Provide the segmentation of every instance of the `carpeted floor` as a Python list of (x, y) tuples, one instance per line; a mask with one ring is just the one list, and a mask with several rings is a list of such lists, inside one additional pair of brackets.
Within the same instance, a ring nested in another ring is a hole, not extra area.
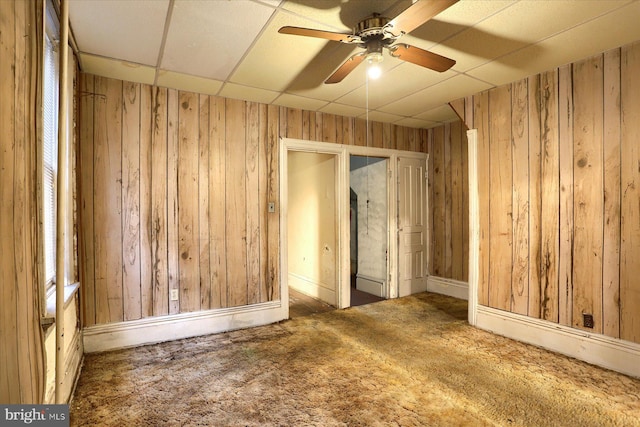
[(71, 406), (71, 426), (81, 426), (485, 426), (640, 426), (640, 381), (470, 327), (466, 322), (466, 302), (432, 294), (419, 295), (300, 318), (268, 326), (108, 353), (88, 355)]

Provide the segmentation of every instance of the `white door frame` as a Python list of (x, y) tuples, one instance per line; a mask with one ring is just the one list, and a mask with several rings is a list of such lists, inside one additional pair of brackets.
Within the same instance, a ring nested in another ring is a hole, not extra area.
[(371, 147), (351, 146), (332, 143), (285, 138), (281, 138), (279, 151), (280, 171), (280, 243), (281, 293), (284, 310), (286, 306), (286, 318), (289, 318), (288, 305), (289, 294), (288, 287), (288, 236), (287, 223), (288, 219), (287, 154), (291, 151), (331, 154), (335, 155), (337, 160), (336, 183), (336, 202), (338, 217), (335, 221), (338, 227), (337, 284), (336, 283), (337, 308), (346, 308), (350, 306), (350, 261), (349, 240), (350, 236), (349, 221), (349, 155), (379, 157), (388, 159), (388, 228), (389, 232), (388, 251), (388, 275), (387, 298), (396, 298), (398, 294), (398, 244), (397, 161), (398, 157), (407, 157), (424, 159), (427, 164), (428, 154), (422, 153)]

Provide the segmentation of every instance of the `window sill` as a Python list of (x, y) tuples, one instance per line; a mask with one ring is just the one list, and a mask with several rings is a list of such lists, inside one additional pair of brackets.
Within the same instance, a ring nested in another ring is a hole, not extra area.
[[(55, 323), (56, 311), (56, 294), (55, 292), (49, 296), (46, 301), (46, 312), (45, 316), (41, 318), (41, 323), (45, 330)], [(80, 286), (79, 282), (78, 282), (64, 286), (64, 303), (63, 307), (66, 308), (73, 299), (74, 295), (78, 292)]]

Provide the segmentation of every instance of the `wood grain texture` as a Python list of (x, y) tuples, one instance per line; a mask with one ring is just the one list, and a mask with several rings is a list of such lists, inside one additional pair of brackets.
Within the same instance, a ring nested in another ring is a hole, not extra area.
[[(574, 220), (574, 185), (573, 181), (574, 175), (574, 155), (573, 144), (561, 142), (559, 152), (560, 171), (559, 184), (560, 193), (559, 208), (559, 240), (558, 275), (559, 280), (558, 289), (559, 323), (568, 326), (572, 324), (573, 304), (573, 276)], [(574, 123), (572, 64), (559, 68), (558, 75), (558, 100), (559, 106), (558, 125), (560, 141), (573, 141), (574, 137), (573, 127)]]
[(452, 142), (451, 133), (451, 124), (445, 124), (444, 129), (444, 143), (443, 152), (444, 158), (443, 162), (444, 186), (444, 229), (445, 233), (444, 246), (444, 277), (454, 277), (453, 268), (453, 220), (452, 205), (453, 201), (452, 194), (452, 169), (451, 148)]
[[(126, 273), (119, 286), (122, 310), (121, 320), (244, 305), (280, 299), (279, 230), (279, 138), (292, 137), (331, 139), (336, 143), (349, 143), (356, 140), (355, 119), (183, 92), (85, 75), (98, 83), (94, 86), (106, 94), (108, 88), (119, 87), (120, 101), (111, 96), (108, 107), (104, 97), (81, 102), (82, 111), (92, 114), (91, 123), (81, 123), (82, 138), (89, 146), (81, 150), (81, 156), (90, 157), (82, 163), (92, 167), (98, 158), (103, 166), (94, 169), (96, 175), (87, 180), (83, 198), (99, 199), (111, 192), (118, 195), (123, 209), (110, 213), (110, 219), (119, 225), (120, 235), (116, 239), (120, 248), (119, 268)], [(105, 213), (100, 212), (89, 215), (86, 209), (81, 212), (83, 222), (94, 224), (96, 215), (101, 222), (101, 228), (94, 229), (86, 251), (96, 264), (83, 263), (83, 274), (99, 275), (107, 266), (93, 254), (105, 252), (99, 244), (113, 238), (104, 224)], [(427, 133), (393, 126), (371, 123), (372, 128), (380, 131), (376, 145), (395, 144), (400, 135), (408, 140), (402, 146), (423, 147)], [(95, 288), (95, 304), (87, 300), (87, 313), (99, 309), (98, 301), (108, 301), (106, 282), (103, 278), (100, 289)], [(117, 154), (119, 160), (113, 169), (104, 167), (106, 156)], [(107, 145), (111, 132), (121, 136), (116, 145)], [(97, 319), (93, 313), (93, 324), (112, 322), (106, 315)], [(179, 300), (171, 300), (171, 290), (179, 290)], [(270, 201), (275, 205), (275, 213), (266, 212)], [(121, 112), (107, 115), (109, 106), (115, 112), (118, 103)], [(101, 98), (104, 105), (96, 105)]]
[(526, 79), (514, 82), (511, 97), (512, 168), (513, 178), (512, 195), (513, 217), (513, 249), (512, 258), (513, 262), (511, 290), (511, 311), (520, 314), (528, 314), (529, 274), (529, 149), (528, 108), (528, 83)]
[(558, 129), (557, 70), (543, 73), (540, 79), (540, 122), (541, 166), (541, 210), (542, 214), (540, 230), (541, 236), (541, 244), (539, 289), (540, 303), (538, 310), (542, 319), (558, 322), (558, 269), (557, 265), (559, 248), (558, 226), (559, 206), (559, 150)]
[(640, 138), (640, 101), (637, 95), (640, 88), (640, 82), (637, 78), (640, 68), (640, 43), (635, 43), (630, 46), (622, 48), (621, 57), (621, 105), (622, 111), (621, 150), (623, 154), (621, 160), (621, 232), (620, 287), (621, 316), (620, 321), (620, 338), (635, 342), (640, 342), (640, 282), (640, 256), (638, 244), (640, 237), (640, 149), (638, 142)]
[(168, 315), (169, 311), (168, 246), (168, 171), (167, 167), (168, 155), (167, 137), (168, 125), (168, 89), (153, 87), (152, 93), (151, 176), (151, 257), (152, 291), (153, 306), (152, 316)]
[(140, 127), (139, 131), (140, 161), (140, 173), (139, 177), (140, 185), (140, 255), (141, 273), (140, 278), (141, 300), (141, 317), (145, 318), (153, 315), (153, 272), (152, 249), (153, 245), (152, 232), (152, 137), (153, 130), (152, 99), (152, 88), (147, 85), (140, 85)]
[(210, 226), (211, 222), (209, 213), (210, 209), (209, 195), (211, 194), (209, 186), (210, 182), (209, 176), (211, 169), (209, 165), (210, 157), (209, 149), (210, 145), (209, 136), (210, 123), (209, 96), (205, 95), (199, 95), (198, 118), (198, 141), (199, 145), (198, 168), (198, 246), (199, 272), (198, 276), (199, 286), (200, 309), (205, 310), (211, 308), (211, 262), (210, 258), (211, 252), (211, 245)]
[(510, 311), (511, 303), (513, 225), (512, 188), (511, 118), (511, 87), (504, 86), (499, 88), (493, 89), (489, 92), (490, 114), (489, 129), (490, 145), (490, 190), (491, 198), (489, 206), (489, 224), (491, 237), (489, 241), (490, 260), (489, 281), (490, 285), (489, 306)]
[(462, 121), (451, 122), (451, 149), (450, 153), (451, 163), (451, 225), (451, 266), (452, 271), (451, 277), (456, 280), (463, 281), (463, 267), (465, 263), (463, 258), (464, 236), (464, 230), (468, 228), (468, 223), (463, 223), (463, 183), (462, 144), (463, 140), (462, 135)]
[(81, 271), (81, 282), (83, 295), (82, 302), (83, 324), (90, 327), (96, 323), (96, 315), (95, 311), (96, 305), (95, 296), (94, 239), (95, 233), (93, 220), (94, 198), (94, 157), (93, 126), (94, 100), (97, 96), (94, 91), (94, 76), (87, 74), (82, 74), (80, 80), (81, 90), (84, 94), (80, 103), (79, 120), (87, 125), (79, 126), (79, 155), (80, 173), (79, 177), (80, 183), (80, 243), (81, 252), (79, 256), (83, 267)]
[(445, 173), (444, 169), (445, 161), (444, 154), (445, 136), (444, 127), (438, 127), (433, 130), (433, 143), (432, 148), (433, 170), (431, 183), (433, 199), (433, 225), (432, 238), (434, 243), (433, 252), (433, 269), (431, 273), (438, 277), (446, 277), (446, 255), (445, 251), (446, 243), (446, 214), (445, 191)]
[(210, 222), (209, 226), (210, 238), (210, 250), (211, 286), (210, 309), (228, 307), (227, 296), (226, 241), (226, 221), (225, 217), (226, 191), (226, 135), (225, 128), (226, 118), (225, 99), (218, 97), (210, 97), (209, 112), (209, 169), (209, 208)]
[[(226, 174), (226, 225), (227, 277), (230, 285), (227, 290), (229, 303), (231, 307), (246, 305), (248, 301), (247, 274), (247, 248), (246, 244), (247, 234), (246, 216), (247, 212), (246, 199), (246, 187), (247, 183), (245, 171), (246, 151), (246, 106), (244, 101), (226, 99), (226, 161), (227, 165)], [(296, 118), (290, 121), (299, 120), (296, 130), (300, 128), (302, 114), (299, 110), (292, 110), (288, 112)], [(293, 118), (289, 115), (288, 120)]]
[(489, 117), (489, 92), (484, 92), (474, 97), (474, 124), (478, 133), (478, 150), (477, 167), (479, 203), (479, 252), (478, 273), (478, 304), (489, 306), (489, 292), (490, 286), (489, 279), (490, 263), (489, 259), (490, 249), (490, 230), (489, 223), (490, 217), (489, 204), (490, 184)]
[(245, 164), (246, 172), (246, 228), (247, 232), (246, 241), (247, 265), (246, 275), (247, 279), (247, 296), (249, 305), (260, 302), (260, 251), (261, 247), (260, 240), (260, 190), (259, 150), (260, 142), (260, 111), (257, 103), (247, 102), (246, 109), (247, 118)]
[(132, 320), (141, 318), (141, 273), (140, 250), (140, 131), (141, 127), (140, 118), (140, 84), (125, 82), (123, 86), (122, 163), (122, 271), (124, 314), (124, 320)]
[(603, 237), (603, 133), (603, 57), (601, 55), (576, 63), (573, 68), (574, 118), (574, 228), (573, 279), (573, 313), (572, 326), (578, 328), (583, 328), (583, 314), (592, 314), (594, 323), (593, 331), (601, 334), (603, 330), (602, 299), (602, 259)]
[(167, 92), (167, 151), (167, 252), (168, 286), (169, 294), (166, 296), (168, 300), (169, 314), (176, 314), (180, 312), (180, 301), (170, 299), (171, 292), (180, 292), (179, 261), (179, 237), (178, 174), (179, 152), (179, 95), (177, 90), (169, 89)]
[(122, 278), (123, 261), (122, 256), (122, 176), (121, 160), (122, 142), (122, 82), (101, 77), (95, 77), (95, 92), (105, 95), (96, 101), (94, 116), (94, 197), (96, 201), (94, 208), (95, 251), (96, 323), (104, 323), (124, 321)]
[(178, 246), (178, 271), (180, 295), (179, 300), (180, 312), (190, 312), (200, 310), (200, 267), (199, 228), (198, 214), (199, 206), (198, 196), (199, 182), (199, 142), (198, 138), (199, 128), (198, 122), (199, 116), (198, 112), (199, 100), (197, 95), (189, 92), (179, 92), (178, 129), (177, 186)]
[(621, 83), (620, 79), (621, 53), (620, 49), (615, 49), (604, 54), (604, 119), (603, 128), (604, 192), (604, 215), (603, 252), (603, 333), (608, 336), (620, 338), (620, 330), (620, 224), (621, 214), (620, 210), (621, 196), (620, 187), (621, 179), (620, 175), (621, 149), (621, 110), (620, 99)]

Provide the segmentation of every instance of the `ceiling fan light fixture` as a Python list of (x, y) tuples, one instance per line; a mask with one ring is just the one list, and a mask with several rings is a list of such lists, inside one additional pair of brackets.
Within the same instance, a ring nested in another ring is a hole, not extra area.
[(381, 51), (371, 51), (367, 53), (365, 58), (367, 63), (367, 74), (370, 79), (376, 79), (380, 77), (382, 72), (380, 67), (381, 66), (377, 65), (383, 61), (383, 56)]

